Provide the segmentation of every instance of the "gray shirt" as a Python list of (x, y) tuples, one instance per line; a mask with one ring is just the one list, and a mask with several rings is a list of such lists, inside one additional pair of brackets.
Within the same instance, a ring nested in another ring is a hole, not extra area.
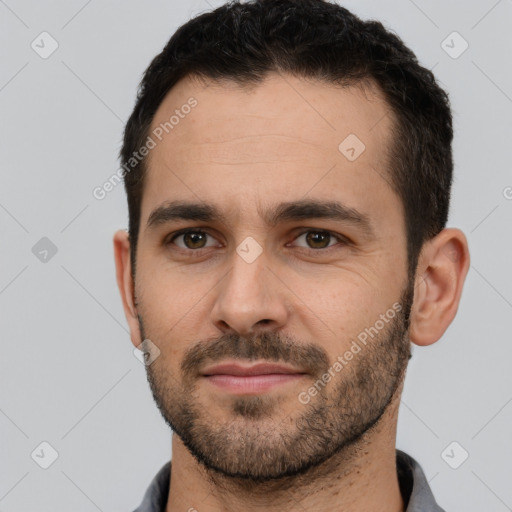
[[(404, 452), (397, 449), (397, 470), (400, 489), (406, 507), (405, 512), (446, 512), (437, 505), (423, 471), (418, 462)], [(134, 512), (165, 512), (165, 508), (168, 500), (170, 480), (171, 464), (171, 460), (161, 468), (152, 481), (145, 494), (141, 504)]]

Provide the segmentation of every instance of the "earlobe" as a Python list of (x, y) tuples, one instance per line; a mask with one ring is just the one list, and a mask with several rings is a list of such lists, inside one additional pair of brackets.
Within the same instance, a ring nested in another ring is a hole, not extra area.
[(411, 315), (410, 330), (410, 338), (413, 343), (423, 346), (432, 344), (439, 340), (454, 318), (458, 308), (463, 286), (469, 267), (469, 252), (466, 238), (462, 231), (452, 228), (447, 228), (425, 244), (420, 255), (416, 277), (414, 299)]
[(119, 230), (114, 235), (113, 241), (114, 245), (114, 252), (116, 271), (116, 278), (126, 318), (129, 325), (132, 343), (137, 347), (141, 342), (141, 335), (139, 325), (137, 309), (135, 303), (134, 284), (131, 270), (130, 247), (130, 242), (128, 233), (124, 230)]

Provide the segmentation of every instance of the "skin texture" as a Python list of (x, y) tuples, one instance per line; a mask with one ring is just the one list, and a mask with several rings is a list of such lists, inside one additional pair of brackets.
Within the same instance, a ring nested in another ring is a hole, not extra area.
[[(241, 88), (230, 82), (219, 84), (185, 78), (169, 92), (154, 117), (152, 129), (164, 122), (192, 96), (198, 103), (150, 152), (142, 206), (135, 284), (132, 279), (128, 234), (121, 230), (114, 235), (117, 278), (134, 346), (149, 338), (161, 353), (147, 368), (148, 380), (163, 417), (173, 429), (171, 487), (167, 512), (194, 508), (201, 512), (248, 510), (287, 510), (404, 511), (396, 475), (395, 452), (397, 414), (411, 342), (425, 346), (438, 340), (455, 316), (470, 259), (464, 234), (456, 229), (446, 229), (423, 246), (414, 282), (408, 282), (404, 214), (400, 200), (391, 187), (386, 165), (393, 118), (385, 101), (375, 86), (340, 88), (327, 84), (274, 73), (254, 88)], [(246, 365), (267, 361), (281, 361), (303, 373), (300, 377), (265, 392), (236, 395), (217, 387), (200, 373), (208, 364), (237, 361)], [(287, 220), (269, 226), (265, 214), (279, 203), (301, 200), (336, 201), (359, 212), (370, 222), (371, 233), (359, 223), (321, 218)], [(214, 204), (225, 217), (220, 221), (175, 220), (147, 225), (154, 210), (176, 200)], [(305, 404), (299, 400), (351, 347), (355, 339), (392, 310), (396, 313), (354, 355)], [(353, 133), (365, 144), (365, 150), (352, 162), (338, 150), (339, 143)], [(207, 235), (181, 236), (171, 241), (173, 233), (184, 228), (196, 228)], [(236, 248), (247, 248), (254, 255), (256, 241), (261, 252), (250, 264)]]

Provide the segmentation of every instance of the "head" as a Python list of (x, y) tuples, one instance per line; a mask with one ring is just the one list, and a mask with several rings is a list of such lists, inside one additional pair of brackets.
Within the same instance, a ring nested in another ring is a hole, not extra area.
[[(410, 354), (410, 344), (427, 345), (436, 342), (455, 316), (469, 260), (465, 236), (458, 230), (446, 228), (452, 179), (452, 125), (448, 96), (402, 41), (376, 21), (364, 22), (342, 7), (322, 0), (262, 0), (245, 3), (233, 2), (189, 21), (177, 31), (145, 72), (133, 113), (127, 123), (121, 154), (129, 209), (129, 233), (116, 233), (115, 245), (118, 281), (134, 345), (148, 338), (161, 354), (146, 367), (152, 392), (165, 419), (196, 458), (207, 467), (226, 475), (265, 480), (302, 472), (353, 446), (376, 427), (398, 395)], [(265, 389), (237, 392), (210, 371), (216, 363), (235, 362), (245, 365), (266, 361), (279, 362), (294, 374)], [(229, 444), (231, 451), (220, 461), (216, 454)]]

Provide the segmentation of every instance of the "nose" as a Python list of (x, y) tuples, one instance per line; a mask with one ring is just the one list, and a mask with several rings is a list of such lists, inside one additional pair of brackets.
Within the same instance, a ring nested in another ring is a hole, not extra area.
[(218, 292), (212, 312), (212, 320), (216, 327), (224, 333), (236, 333), (240, 336), (246, 337), (265, 331), (276, 331), (286, 324), (289, 314), (289, 308), (287, 308), (286, 292), (287, 288), (268, 266), (268, 260), (264, 251), (256, 260), (250, 263), (245, 260), (234, 250), (232, 266), (216, 288)]

